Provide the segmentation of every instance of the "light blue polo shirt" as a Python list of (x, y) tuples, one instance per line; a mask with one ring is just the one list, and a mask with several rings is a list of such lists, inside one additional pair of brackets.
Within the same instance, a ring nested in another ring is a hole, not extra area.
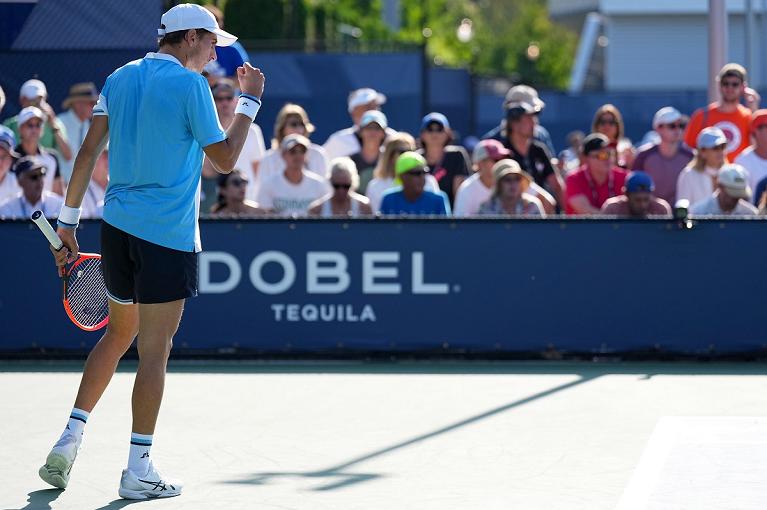
[(108, 116), (109, 132), (109, 184), (106, 190), (103, 219), (111, 225), (137, 237), (162, 246), (187, 252), (201, 250), (198, 221), (200, 181), (204, 147), (224, 140), (226, 135), (218, 119), (211, 91), (205, 77), (183, 67), (174, 56), (149, 52), (144, 58), (129, 63), (114, 71), (107, 79), (93, 113)]

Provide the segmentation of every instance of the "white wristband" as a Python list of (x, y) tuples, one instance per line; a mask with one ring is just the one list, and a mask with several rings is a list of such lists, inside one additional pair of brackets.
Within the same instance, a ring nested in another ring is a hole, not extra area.
[(74, 208), (63, 205), (59, 214), (58, 219), (60, 222), (69, 225), (78, 226), (81, 213), (81, 208)]
[(247, 116), (252, 120), (254, 120), (259, 110), (261, 105), (260, 101), (256, 98), (241, 96), (238, 100), (237, 106), (234, 113), (241, 113)]

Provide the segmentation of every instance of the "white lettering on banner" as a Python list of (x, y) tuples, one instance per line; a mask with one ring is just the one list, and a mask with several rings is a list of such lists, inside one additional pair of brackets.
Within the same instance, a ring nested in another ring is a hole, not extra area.
[(379, 283), (375, 280), (385, 278), (394, 279), (398, 277), (398, 271), (397, 267), (382, 267), (376, 263), (398, 263), (400, 257), (398, 252), (363, 252), (363, 266), (362, 270), (363, 286), (362, 294), (401, 294), (401, 285), (398, 283)]
[[(351, 280), (348, 271), (348, 262), (346, 257), (342, 253), (336, 252), (307, 252), (307, 294), (339, 294), (344, 292), (349, 288)], [(320, 282), (320, 279), (333, 279), (333, 282)], [(320, 264), (332, 264), (331, 266)]]
[(356, 313), (354, 305), (346, 304), (324, 304), (320, 305), (308, 304), (304, 305), (294, 304), (272, 304), (271, 308), (274, 314), (274, 318), (276, 322), (298, 322), (302, 321), (307, 322), (374, 322), (377, 320), (373, 307), (367, 304), (363, 306), (359, 314)]
[[(237, 259), (229, 253), (217, 251), (205, 251), (200, 254), (199, 259), (199, 292), (209, 294), (221, 294), (230, 292), (235, 289), (240, 282), (242, 273), (241, 267)], [(228, 268), (229, 274), (226, 280), (219, 282), (215, 282), (211, 281), (211, 276), (210, 265), (214, 263), (225, 264)]]
[(413, 294), (448, 294), (449, 290), (448, 285), (444, 283), (424, 283), (424, 254), (421, 252), (414, 252), (412, 255), (412, 290)]
[[(255, 257), (250, 267), (250, 278), (252, 283), (256, 289), (266, 294), (272, 295), (284, 293), (292, 286), (296, 278), (296, 267), (292, 260), (284, 253), (277, 251), (266, 251)], [(263, 266), (269, 262), (273, 262), (281, 265), (283, 272), (283, 277), (281, 281), (274, 283), (266, 282), (261, 275)]]

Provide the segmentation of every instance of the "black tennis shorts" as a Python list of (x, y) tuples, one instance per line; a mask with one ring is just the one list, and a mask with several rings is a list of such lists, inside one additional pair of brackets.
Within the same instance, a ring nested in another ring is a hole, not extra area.
[(197, 253), (180, 251), (158, 245), (136, 237), (112, 226), (102, 220), (101, 235), (101, 251), (104, 280), (109, 297), (118, 303), (125, 304), (139, 303), (146, 304), (165, 303), (196, 296), (198, 284)]

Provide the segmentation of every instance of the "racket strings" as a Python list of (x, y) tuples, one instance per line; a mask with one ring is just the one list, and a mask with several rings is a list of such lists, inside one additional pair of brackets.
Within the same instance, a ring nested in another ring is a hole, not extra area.
[(94, 327), (109, 316), (108, 303), (100, 259), (93, 258), (85, 260), (71, 270), (67, 278), (66, 297), (72, 314), (79, 323), (86, 327)]

